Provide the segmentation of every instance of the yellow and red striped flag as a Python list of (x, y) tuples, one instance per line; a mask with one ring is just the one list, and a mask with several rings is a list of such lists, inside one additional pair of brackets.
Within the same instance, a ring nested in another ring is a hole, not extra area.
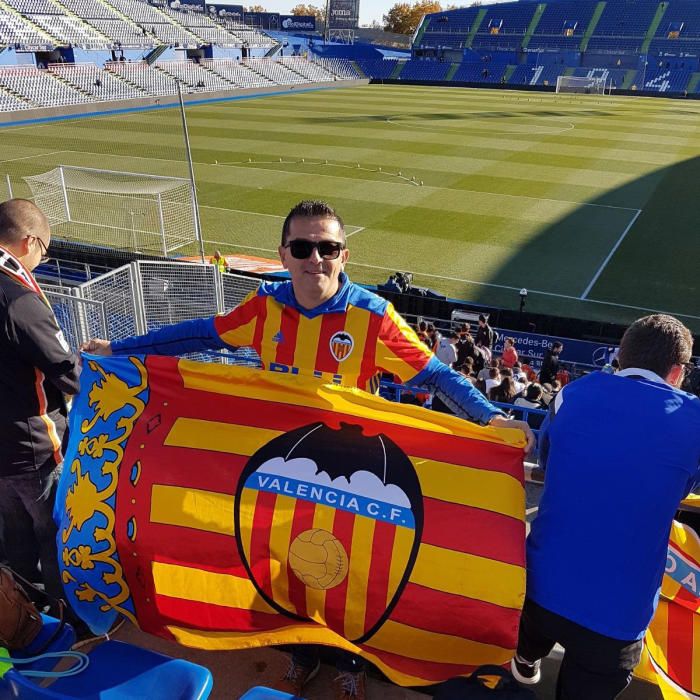
[(364, 656), (400, 685), (428, 684), (470, 672), (482, 663), (506, 664), (513, 654), (525, 588), (524, 537), (523, 435), (520, 431), (479, 427), (454, 417), (388, 401), (361, 391), (271, 372), (156, 357), (86, 358), (82, 380), (85, 386), (73, 404), (70, 444), (58, 500), (64, 584), (72, 605), (97, 630), (109, 625), (117, 610), (131, 617), (146, 631), (203, 649), (227, 649), (300, 642), (338, 646)]
[(635, 673), (638, 677), (659, 685), (665, 700), (683, 700), (700, 698), (700, 537), (690, 526), (674, 522), (671, 531), (666, 564), (658, 607), (645, 636), (645, 647), (641, 661)]

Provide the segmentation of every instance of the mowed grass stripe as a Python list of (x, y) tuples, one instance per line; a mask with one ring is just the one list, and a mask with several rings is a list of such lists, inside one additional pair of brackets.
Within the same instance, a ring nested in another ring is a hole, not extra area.
[[(426, 156), (421, 159), (421, 166), (440, 171), (469, 173), (477, 171), (494, 174), (493, 168), (500, 169), (507, 160), (509, 175), (532, 179), (532, 165), (538, 166), (542, 179), (553, 182), (564, 181), (568, 183), (588, 185), (604, 183), (609, 186), (615, 186), (625, 181), (627, 176), (639, 173), (633, 164), (595, 159), (560, 159), (565, 162), (554, 165), (544, 164), (536, 153), (525, 153), (509, 154), (508, 159), (472, 158), (453, 156)], [(215, 151), (221, 155), (220, 161), (232, 148), (243, 157), (251, 153), (273, 157), (329, 159), (347, 163), (372, 161), (377, 151), (372, 148), (359, 149), (339, 145), (331, 147), (296, 143), (274, 143), (216, 137), (198, 138), (194, 149), (195, 159), (197, 152), (204, 150)], [(69, 133), (66, 139), (62, 139), (61, 144), (66, 150), (72, 150), (80, 144), (86, 152), (128, 155), (133, 152), (156, 158), (169, 151), (170, 140), (166, 134), (149, 134), (148, 140), (143, 142), (136, 141), (131, 134), (116, 134), (108, 130), (91, 129), (89, 140), (77, 141), (77, 135)], [(398, 153), (394, 151), (382, 151), (381, 161), (384, 165), (399, 168), (407, 168), (416, 164), (412, 154)]]

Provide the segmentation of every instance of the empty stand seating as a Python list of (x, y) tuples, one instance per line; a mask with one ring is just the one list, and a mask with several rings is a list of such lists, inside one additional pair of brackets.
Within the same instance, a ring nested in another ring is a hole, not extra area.
[(168, 74), (162, 71), (158, 71), (150, 67), (146, 62), (131, 63), (127, 62), (111, 62), (106, 64), (106, 70), (114, 73), (130, 83), (139, 87), (147, 93), (154, 96), (165, 95), (173, 95), (176, 91), (176, 85), (173, 78)]
[(279, 62), (304, 77), (313, 82), (324, 82), (336, 80), (336, 76), (328, 71), (320, 64), (313, 63), (302, 58), (290, 57), (285, 58), (281, 58)]
[(55, 106), (90, 102), (94, 99), (66, 83), (56, 76), (46, 71), (31, 67), (23, 67), (0, 68), (0, 87), (9, 92), (27, 101), (33, 107)]
[(388, 79), (392, 74), (396, 68), (398, 61), (395, 59), (361, 59), (357, 61), (357, 63), (363, 72), (369, 77), (377, 79)]
[(230, 81), (200, 65), (188, 60), (189, 61), (177, 61), (159, 62), (154, 65), (155, 70), (162, 71), (183, 83), (193, 89), (210, 91), (217, 90), (229, 90), (233, 87)]
[(223, 18), (221, 23), (227, 31), (239, 39), (243, 43), (250, 47), (254, 48), (258, 47), (265, 48), (274, 46), (276, 43), (271, 37), (251, 27), (242, 24), (228, 18)]
[(625, 0), (609, 0), (606, 4), (595, 31), (595, 36), (601, 36), (610, 35), (622, 37), (644, 37), (658, 8), (658, 2), (645, 1), (632, 3)]
[(260, 88), (276, 84), (268, 78), (252, 70), (245, 65), (237, 61), (225, 59), (205, 59), (202, 62), (208, 69), (229, 81), (233, 86), (241, 88)]
[(0, 112), (10, 112), (23, 109), (31, 108), (33, 105), (26, 101), (2, 89), (0, 89)]
[(453, 81), (491, 84), (496, 83), (500, 83), (505, 71), (506, 66), (502, 64), (472, 63), (462, 63), (452, 77)]
[(340, 79), (356, 79), (360, 77), (358, 73), (349, 60), (341, 58), (322, 58), (315, 61), (327, 69), (326, 70), (338, 77)]
[(700, 38), (700, 5), (694, 0), (674, 0), (670, 2), (655, 34), (655, 37), (662, 38), (667, 38), (672, 29), (673, 25), (683, 25), (678, 34), (678, 38)]
[(82, 91), (91, 95), (98, 100), (117, 100), (141, 97), (146, 95), (144, 90), (130, 84), (116, 75), (100, 68), (94, 64), (50, 64), (49, 71)]
[(30, 19), (55, 38), (59, 44), (70, 45), (76, 45), (95, 49), (108, 47), (111, 43), (110, 39), (75, 16), (59, 15), (46, 15), (32, 14)]
[(411, 60), (406, 62), (399, 76), (400, 79), (407, 80), (423, 80), (440, 81), (444, 80), (451, 65), (450, 63), (442, 63), (435, 61), (415, 60)]
[(275, 83), (282, 85), (299, 84), (309, 82), (306, 78), (284, 64), (279, 62), (262, 59), (246, 59), (243, 63), (252, 70), (268, 78)]
[(5, 45), (44, 48), (52, 46), (55, 42), (51, 36), (41, 31), (36, 27), (24, 21), (21, 17), (0, 11), (0, 45)]
[(686, 88), (691, 76), (691, 72), (687, 70), (656, 69), (651, 71), (647, 70), (644, 80), (644, 90), (651, 92), (655, 92), (664, 93), (668, 92), (673, 93), (682, 93)]
[(232, 47), (241, 46), (243, 42), (239, 37), (227, 31), (218, 25), (202, 12), (183, 12), (164, 7), (163, 11), (171, 17), (176, 22), (184, 27), (192, 34), (200, 39), (202, 43), (211, 44), (227, 47)]

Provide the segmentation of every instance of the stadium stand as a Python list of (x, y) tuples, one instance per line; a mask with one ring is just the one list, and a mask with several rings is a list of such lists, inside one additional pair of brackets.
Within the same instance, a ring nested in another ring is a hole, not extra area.
[(329, 71), (321, 64), (314, 63), (302, 58), (290, 57), (280, 59), (279, 63), (294, 71), (313, 82), (325, 82), (335, 80), (337, 76)]
[(700, 38), (700, 6), (693, 0), (673, 0), (673, 2), (669, 2), (667, 8), (655, 34), (656, 38), (672, 38), (668, 35), (678, 32), (678, 38)]
[(33, 106), (28, 102), (0, 88), (0, 112), (10, 112), (18, 110), (27, 109)]
[(320, 64), (329, 72), (341, 79), (356, 79), (360, 77), (358, 73), (349, 60), (336, 58), (332, 58), (330, 59), (316, 59), (316, 63)]
[(261, 59), (246, 59), (242, 63), (252, 70), (267, 78), (278, 85), (302, 84), (309, 81), (304, 77), (283, 63)]
[(276, 42), (268, 35), (258, 30), (227, 18), (222, 18), (221, 25), (230, 33), (239, 39), (244, 44), (251, 48), (269, 48), (275, 46)]
[(60, 0), (60, 4), (73, 13), (87, 21), (95, 19), (116, 20), (123, 20), (114, 9), (98, 0)]
[(502, 64), (462, 63), (454, 74), (452, 80), (458, 82), (463, 82), (491, 84), (500, 82), (505, 72), (506, 66)]
[(602, 14), (596, 27), (596, 36), (638, 37), (644, 37), (658, 8), (658, 2), (643, 1), (631, 3), (626, 1), (614, 0), (606, 3)]
[(231, 83), (221, 76), (191, 61), (167, 61), (154, 64), (154, 69), (165, 73), (173, 78), (178, 80), (193, 89), (209, 91), (218, 90), (229, 90), (233, 87)]
[(691, 76), (691, 71), (683, 70), (658, 69), (654, 71), (647, 71), (644, 83), (644, 90), (650, 92), (666, 93), (667, 92), (683, 92), (688, 84)]
[(106, 64), (106, 70), (118, 76), (149, 94), (154, 96), (167, 95), (172, 95), (175, 91), (175, 83), (173, 77), (162, 71), (158, 71), (151, 67), (145, 62), (132, 63), (124, 62), (110, 62)]
[(268, 78), (252, 70), (245, 65), (239, 62), (226, 59), (205, 59), (201, 62), (207, 69), (217, 74), (228, 81), (234, 86), (240, 88), (259, 88), (274, 85), (274, 82)]
[(103, 70), (94, 64), (50, 64), (48, 70), (76, 88), (91, 95), (98, 100), (116, 100), (136, 98), (145, 96), (145, 91), (127, 82), (113, 73)]
[(417, 48), (452, 48), (457, 49), (464, 48), (467, 37), (479, 13), (480, 7), (462, 8), (456, 10), (437, 13), (430, 15)]
[(443, 63), (435, 61), (417, 60), (407, 61), (401, 72), (400, 76), (402, 80), (428, 80), (441, 81), (445, 80), (448, 71), (451, 65), (450, 63)]
[(202, 43), (209, 44), (213, 44), (224, 47), (238, 47), (243, 44), (243, 40), (238, 36), (234, 35), (215, 23), (207, 16), (203, 13), (199, 12), (184, 12), (165, 7), (161, 8), (172, 20), (181, 25), (189, 32), (200, 39)]
[(526, 3), (518, 3), (516, 7), (512, 7), (503, 12), (497, 5), (487, 7), (486, 12), (472, 41), (471, 48), (486, 51), (517, 51), (522, 45), (525, 33), (532, 19), (534, 9)]
[(120, 19), (91, 19), (90, 24), (110, 39), (113, 45), (118, 45), (124, 48), (135, 47), (137, 48), (153, 46), (158, 42), (154, 37), (145, 35), (135, 24), (128, 23)]
[(20, 16), (11, 14), (3, 9), (0, 5), (0, 45), (41, 49), (50, 47), (56, 42), (49, 34), (42, 32), (39, 28), (28, 23)]
[(110, 39), (76, 17), (64, 15), (48, 15), (33, 14), (28, 17), (36, 24), (57, 39), (58, 44), (69, 45), (75, 45), (91, 49), (107, 48), (112, 43)]
[(142, 28), (143, 34), (149, 34), (166, 44), (191, 47), (195, 47), (202, 43), (198, 38), (183, 27), (175, 24), (164, 12), (144, 2), (137, 0), (105, 0), (123, 15), (129, 18)]
[(382, 79), (389, 79), (396, 68), (398, 61), (395, 59), (382, 59), (378, 60), (374, 59), (361, 59), (357, 61), (357, 63), (364, 74), (371, 78)]
[(31, 67), (24, 67), (14, 66), (0, 69), (0, 87), (20, 98), (25, 100), (33, 107), (44, 107), (92, 102), (93, 98), (70, 85), (56, 76), (46, 71)]
[(64, 14), (63, 9), (58, 5), (50, 0), (5, 0), (9, 5), (19, 12), (26, 15), (41, 14)]

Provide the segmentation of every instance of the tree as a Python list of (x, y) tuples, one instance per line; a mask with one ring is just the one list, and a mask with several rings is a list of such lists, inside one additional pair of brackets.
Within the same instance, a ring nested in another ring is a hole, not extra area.
[(317, 26), (325, 24), (325, 10), (314, 5), (299, 4), (291, 9), (291, 14), (295, 16), (315, 16), (317, 21)]
[(246, 8), (245, 11), (251, 13), (265, 13), (268, 11), (263, 6), (259, 5), (253, 5)]
[(389, 9), (388, 13), (383, 18), (385, 31), (403, 34), (410, 34), (414, 32), (420, 23), (424, 15), (441, 11), (442, 7), (440, 3), (434, 0), (416, 0), (412, 6), (406, 2), (399, 2)]

